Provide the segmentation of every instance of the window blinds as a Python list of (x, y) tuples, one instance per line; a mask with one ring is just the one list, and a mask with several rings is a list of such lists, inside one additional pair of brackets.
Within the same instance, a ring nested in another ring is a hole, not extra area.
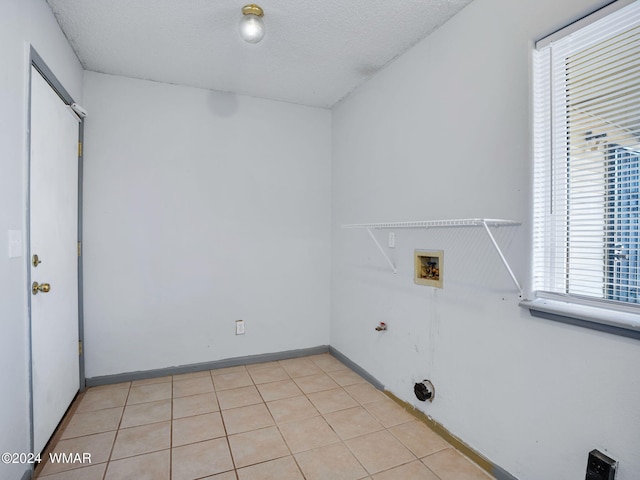
[(545, 44), (534, 51), (534, 289), (538, 292), (603, 301), (634, 303), (640, 302), (640, 65), (640, 2), (637, 1), (568, 35)]

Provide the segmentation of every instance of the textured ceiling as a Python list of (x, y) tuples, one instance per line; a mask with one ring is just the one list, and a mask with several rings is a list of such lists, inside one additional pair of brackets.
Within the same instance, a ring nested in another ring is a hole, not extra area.
[(242, 6), (249, 2), (226, 0), (47, 0), (84, 68), (91, 71), (236, 93), (320, 107), (331, 107), (382, 67), (443, 24), (472, 0), (328, 0), (301, 2), (297, 0), (257, 0), (265, 12), (266, 35), (259, 44), (247, 44), (239, 37), (238, 28)]

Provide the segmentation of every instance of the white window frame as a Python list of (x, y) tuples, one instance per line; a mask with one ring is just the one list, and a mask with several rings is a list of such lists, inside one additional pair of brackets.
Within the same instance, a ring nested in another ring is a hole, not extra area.
[[(553, 106), (550, 90), (556, 88), (552, 81), (551, 62), (544, 55), (550, 55), (549, 51), (554, 43), (579, 32), (598, 21), (605, 18), (634, 3), (634, 8), (638, 7), (640, 0), (619, 0), (537, 42), (533, 53), (534, 89), (534, 155), (536, 162), (533, 185), (534, 191), (534, 244), (533, 279), (535, 299), (523, 301), (522, 305), (529, 308), (533, 315), (640, 339), (640, 305), (612, 301), (567, 293), (568, 288), (562, 293), (563, 287), (558, 286), (560, 276), (549, 274), (555, 262), (562, 267), (563, 259), (558, 260), (553, 258), (555, 252), (545, 246), (556, 240), (550, 236), (563, 235), (558, 229), (539, 228), (540, 222), (549, 222), (551, 207), (550, 192), (553, 188), (566, 190), (566, 182), (555, 182), (553, 174), (548, 171), (541, 172), (539, 159), (546, 159), (563, 162), (562, 156), (568, 159), (566, 139), (557, 140), (552, 133), (559, 126), (551, 122), (563, 122), (564, 114), (552, 115), (552, 108), (564, 109), (565, 105)], [(546, 81), (543, 89), (538, 88)]]

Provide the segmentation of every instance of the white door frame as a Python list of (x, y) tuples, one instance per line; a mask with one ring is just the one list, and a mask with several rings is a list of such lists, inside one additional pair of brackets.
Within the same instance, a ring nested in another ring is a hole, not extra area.
[[(79, 388), (81, 392), (85, 389), (84, 341), (83, 316), (82, 257), (81, 253), (82, 241), (82, 191), (83, 157), (82, 148), (79, 148), (78, 163), (78, 210), (77, 214), (78, 228), (78, 246), (79, 250), (78, 261), (78, 332), (80, 344), (79, 367)], [(31, 287), (32, 281), (30, 263), (32, 255), (31, 248), (30, 215), (30, 206), (31, 186), (28, 180), (26, 196), (26, 237), (27, 251), (26, 258), (27, 278), (28, 300), (29, 322), (29, 356), (30, 422), (30, 444), (33, 454), (34, 445), (34, 413), (33, 408), (32, 365), (31, 296)], [(31, 92), (31, 79), (32, 66), (36, 69), (67, 106), (74, 103), (73, 99), (33, 47), (30, 48), (29, 81), (29, 92)], [(30, 152), (31, 136), (29, 130), (28, 139), (27, 166), (28, 170), (27, 178), (30, 178), (31, 162)], [(83, 141), (84, 120), (79, 120), (79, 143)], [(29, 94), (28, 117), (28, 124), (31, 125), (31, 94)]]

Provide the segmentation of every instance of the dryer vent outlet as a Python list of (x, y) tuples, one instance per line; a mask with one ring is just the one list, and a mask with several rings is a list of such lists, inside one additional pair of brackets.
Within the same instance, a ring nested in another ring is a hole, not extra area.
[(434, 398), (435, 394), (435, 389), (433, 385), (430, 381), (425, 379), (421, 382), (414, 384), (414, 392), (419, 401), (428, 401), (432, 402)]

